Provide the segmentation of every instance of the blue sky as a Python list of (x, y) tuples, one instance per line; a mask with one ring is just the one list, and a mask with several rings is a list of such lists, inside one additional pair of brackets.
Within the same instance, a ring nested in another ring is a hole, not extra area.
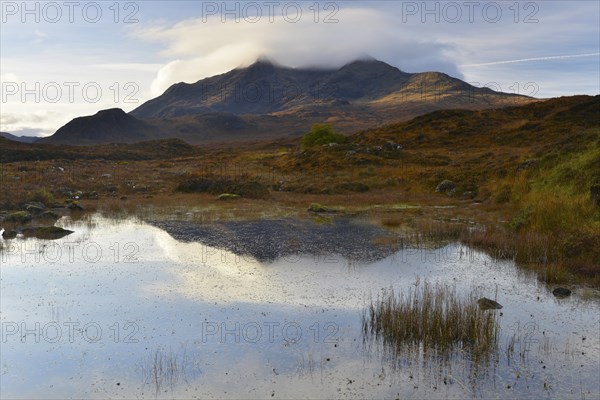
[(261, 55), (292, 67), (313, 66), (338, 67), (361, 56), (370, 55), (408, 72), (441, 71), (481, 86), (488, 85), (507, 91), (546, 97), (579, 94), (598, 94), (600, 85), (600, 6), (598, 1), (552, 1), (442, 2), (428, 1), (278, 2), (120, 1), (74, 2), (71, 7), (62, 2), (26, 2), (26, 11), (21, 1), (1, 1), (0, 50), (0, 78), (3, 87), (0, 107), (0, 130), (16, 134), (49, 135), (73, 118), (94, 113), (101, 109), (117, 107), (130, 111), (143, 102), (160, 94), (174, 82), (191, 82), (249, 64)]

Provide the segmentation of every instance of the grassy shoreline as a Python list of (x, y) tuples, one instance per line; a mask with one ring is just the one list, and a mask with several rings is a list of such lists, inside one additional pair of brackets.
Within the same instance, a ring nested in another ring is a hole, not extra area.
[[(134, 194), (123, 197), (102, 196), (97, 200), (83, 199), (76, 201), (88, 212), (98, 212), (118, 216), (136, 216), (142, 219), (191, 220), (198, 223), (210, 223), (219, 221), (293, 218), (310, 219), (320, 223), (327, 223), (333, 218), (340, 217), (363, 218), (386, 229), (409, 245), (455, 241), (486, 252), (497, 260), (515, 260), (518, 266), (536, 272), (540, 280), (549, 284), (562, 284), (569, 283), (600, 288), (600, 267), (592, 261), (575, 270), (572, 260), (561, 258), (557, 240), (552, 233), (547, 234), (529, 229), (516, 232), (510, 227), (511, 208), (439, 196), (409, 195), (400, 190), (345, 195), (324, 195), (289, 193), (273, 193), (266, 199), (253, 199), (241, 198), (229, 201), (218, 200), (214, 195), (199, 193), (167, 193), (153, 196)], [(308, 211), (308, 205), (314, 203), (324, 204), (332, 212), (318, 213)], [(3, 222), (3, 228), (14, 228), (20, 224)]]

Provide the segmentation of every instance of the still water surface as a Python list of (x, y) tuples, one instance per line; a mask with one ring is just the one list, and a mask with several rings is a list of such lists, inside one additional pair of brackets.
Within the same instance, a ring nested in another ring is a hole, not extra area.
[[(56, 241), (14, 239), (4, 242), (5, 249), (0, 256), (0, 305), (2, 328), (0, 384), (2, 398), (467, 398), (557, 398), (596, 399), (600, 397), (600, 301), (595, 291), (576, 289), (571, 297), (560, 300), (552, 296), (551, 289), (508, 262), (495, 262), (483, 253), (452, 243), (433, 250), (404, 249), (367, 262), (333, 252), (289, 255), (267, 262), (195, 241), (183, 243), (156, 226), (134, 219), (113, 219), (95, 215), (84, 221), (61, 220), (58, 224), (76, 233)], [(376, 343), (363, 341), (360, 324), (363, 307), (385, 289), (408, 290), (418, 279), (451, 284), (460, 293), (475, 289), (502, 304), (500, 351), (484, 366), (457, 355), (446, 361), (427, 360), (414, 356), (388, 357)], [(516, 342), (509, 352), (510, 338)]]

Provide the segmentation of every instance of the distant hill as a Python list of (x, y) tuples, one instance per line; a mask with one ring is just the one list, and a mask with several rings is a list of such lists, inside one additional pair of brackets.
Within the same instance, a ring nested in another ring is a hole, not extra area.
[(0, 136), (0, 163), (27, 161), (37, 161), (61, 159), (68, 160), (84, 159), (125, 160), (172, 159), (178, 157), (194, 156), (199, 154), (199, 149), (178, 139), (170, 139), (142, 142), (134, 144), (108, 144), (84, 146), (73, 146), (61, 144), (57, 145), (53, 144), (38, 143), (28, 144), (10, 141)]
[(92, 116), (80, 117), (73, 120), (62, 127), (52, 136), (40, 139), (38, 143), (44, 143), (78, 145), (85, 145), (101, 143), (133, 143), (160, 137), (160, 131), (151, 124), (137, 119), (129, 115), (122, 110), (116, 108), (101, 111)]
[[(600, 96), (573, 96), (552, 99), (519, 106), (475, 111), (465, 110), (439, 110), (405, 121), (358, 132), (349, 137), (350, 145), (327, 147), (313, 153), (315, 157), (323, 153), (328, 157), (321, 162), (300, 152), (292, 152), (272, 160), (278, 168), (302, 169), (319, 168), (326, 165), (332, 168), (351, 168), (354, 163), (363, 162), (366, 157), (372, 159), (382, 156), (377, 163), (384, 164), (387, 156), (408, 157), (406, 152), (386, 151), (386, 145), (393, 142), (419, 154), (403, 161), (433, 166), (448, 165), (450, 161), (449, 151), (473, 155), (476, 160), (473, 165), (487, 165), (480, 173), (490, 173), (499, 165), (507, 164), (499, 158), (518, 159), (515, 152), (534, 147), (543, 153), (560, 152), (584, 146), (591, 141), (589, 129), (599, 127), (598, 110), (600, 103)], [(132, 144), (109, 144), (89, 146), (74, 146), (47, 144), (42, 141), (32, 144), (19, 143), (0, 137), (0, 162), (12, 162), (25, 160), (72, 159), (89, 159), (96, 158), (116, 160), (144, 159), (157, 159), (194, 156), (210, 157), (211, 150), (218, 149), (236, 150), (230, 143), (216, 143), (209, 146), (193, 146), (179, 139), (155, 140)], [(243, 148), (262, 151), (266, 148), (298, 148), (298, 139), (288, 138), (275, 141), (260, 141), (244, 144)], [(222, 117), (211, 122), (218, 127), (231, 123), (227, 114)], [(353, 157), (346, 156), (349, 150), (356, 151), (357, 146), (366, 152)], [(464, 165), (465, 181), (473, 174), (472, 168)], [(244, 123), (240, 122), (233, 128), (246, 129)], [(182, 119), (177, 119), (182, 128)]]
[[(259, 140), (292, 134), (301, 135), (305, 130), (305, 125), (298, 119), (293, 119), (272, 115), (252, 115), (238, 116), (234, 114), (213, 112), (169, 118), (146, 120), (139, 119), (119, 109), (102, 110), (94, 115), (74, 119), (59, 129), (54, 135), (38, 140), (39, 143), (74, 145), (75, 146), (111, 143), (137, 143), (145, 141), (175, 138), (194, 144), (228, 141), (251, 140)], [(276, 134), (283, 131), (287, 133), (280, 135)]]
[(179, 138), (192, 143), (244, 140), (298, 136), (307, 131), (313, 123), (325, 122), (333, 124), (338, 131), (348, 134), (364, 129), (404, 120), (432, 111), (443, 109), (480, 109), (527, 103), (536, 100), (528, 97), (496, 92), (487, 88), (477, 88), (445, 74), (434, 72), (410, 74), (379, 60), (357, 60), (338, 69), (297, 69), (276, 65), (263, 59), (245, 68), (238, 68), (226, 73), (201, 80), (193, 84), (179, 83), (172, 86), (162, 95), (143, 104), (127, 115), (120, 109), (104, 110), (93, 116), (78, 118), (70, 122), (42, 142), (80, 145), (113, 142), (132, 143), (151, 139)]
[(36, 142), (39, 138), (40, 137), (24, 136), (19, 136), (13, 135), (9, 133), (4, 132), (0, 132), (0, 137), (2, 137), (12, 141), (20, 142), (25, 143), (32, 143)]

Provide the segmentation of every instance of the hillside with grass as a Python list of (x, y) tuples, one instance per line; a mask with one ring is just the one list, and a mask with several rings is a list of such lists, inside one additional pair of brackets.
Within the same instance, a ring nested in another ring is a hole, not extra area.
[[(389, 188), (416, 194), (429, 194), (482, 205), (499, 216), (499, 224), (484, 233), (469, 236), (470, 243), (495, 251), (498, 255), (527, 263), (549, 265), (558, 269), (562, 266), (597, 279), (600, 271), (600, 208), (590, 194), (600, 183), (600, 96), (576, 96), (555, 99), (519, 107), (478, 111), (455, 110), (434, 112), (406, 122), (360, 132), (350, 137), (347, 143), (319, 146), (273, 159), (270, 165), (282, 171), (302, 170), (304, 176), (320, 176), (321, 180), (298, 180), (299, 190), (320, 193), (334, 193), (342, 188), (380, 189)], [(446, 189), (440, 187), (442, 182), (449, 182)]]

